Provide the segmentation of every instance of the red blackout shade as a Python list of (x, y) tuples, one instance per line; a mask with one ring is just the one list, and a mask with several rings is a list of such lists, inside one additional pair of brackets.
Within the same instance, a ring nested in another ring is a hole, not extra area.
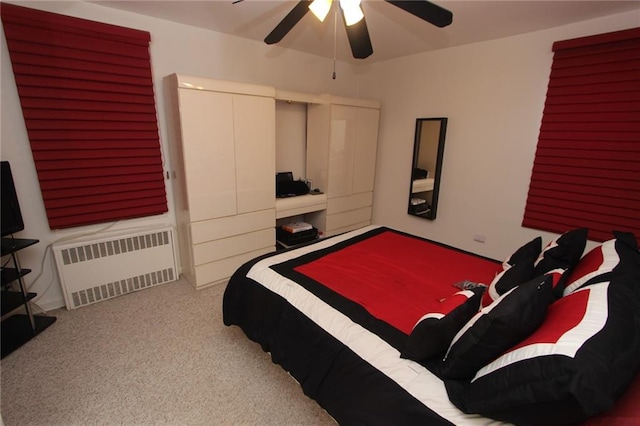
[(168, 211), (167, 206), (149, 51), (150, 35), (146, 32), (0, 3), (2, 19), (24, 117), (50, 227), (56, 229), (160, 214)]
[(612, 238), (611, 230), (632, 231), (640, 240), (640, 27), (628, 30), (553, 43), (554, 57), (537, 149), (522, 226), (559, 233), (578, 227), (589, 227), (589, 238), (596, 241), (604, 241)]

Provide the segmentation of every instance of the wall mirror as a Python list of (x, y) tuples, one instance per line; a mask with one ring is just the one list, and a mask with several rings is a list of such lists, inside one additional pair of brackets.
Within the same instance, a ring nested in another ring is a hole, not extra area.
[(431, 220), (436, 218), (441, 173), (447, 124), (447, 118), (440, 117), (436, 118), (420, 118), (416, 119), (410, 190), (408, 208), (408, 214)]

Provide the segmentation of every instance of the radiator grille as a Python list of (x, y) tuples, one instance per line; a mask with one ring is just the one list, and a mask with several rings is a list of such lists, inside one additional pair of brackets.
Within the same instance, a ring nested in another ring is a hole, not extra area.
[(173, 231), (170, 227), (138, 233), (99, 238), (89, 242), (54, 245), (53, 249), (67, 308), (71, 309), (101, 301), (157, 285), (177, 280), (177, 265)]
[(110, 298), (160, 284), (176, 280), (173, 269), (165, 269), (159, 271), (121, 280), (74, 292), (71, 295), (73, 302), (73, 306), (77, 307), (97, 302), (101, 300)]
[(89, 244), (62, 250), (61, 251), (62, 258), (64, 265), (87, 261), (100, 258), (129, 252), (162, 245), (170, 244), (169, 235), (169, 231), (163, 231), (150, 234), (126, 237), (110, 241)]

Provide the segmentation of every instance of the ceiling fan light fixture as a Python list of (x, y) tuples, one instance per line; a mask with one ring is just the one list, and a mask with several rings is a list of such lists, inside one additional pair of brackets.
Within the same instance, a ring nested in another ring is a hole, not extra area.
[(332, 4), (332, 0), (314, 0), (309, 6), (309, 8), (314, 15), (322, 22), (324, 21), (330, 10)]
[(347, 26), (353, 25), (359, 22), (364, 18), (364, 14), (360, 6), (361, 0), (340, 0), (340, 5), (344, 13), (345, 22)]
[[(361, 0), (339, 0), (341, 5), (343, 21), (351, 50), (354, 58), (359, 59), (367, 58), (373, 53), (373, 49), (363, 10), (361, 8)], [(299, 21), (311, 10), (320, 20), (324, 20), (332, 8), (332, 0), (299, 0), (289, 12), (264, 39), (265, 43), (269, 45), (280, 42)], [(451, 12), (427, 0), (384, 0), (387, 2), (427, 22), (439, 27), (444, 27), (451, 24), (453, 16)], [(335, 36), (337, 24), (334, 24), (334, 61), (335, 59)], [(334, 22), (337, 21), (337, 13), (334, 13)]]

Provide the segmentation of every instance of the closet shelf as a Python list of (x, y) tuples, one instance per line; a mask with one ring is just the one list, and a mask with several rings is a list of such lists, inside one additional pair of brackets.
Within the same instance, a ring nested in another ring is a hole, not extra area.
[(301, 215), (312, 212), (325, 210), (327, 206), (327, 198), (326, 194), (319, 194), (315, 195), (309, 194), (305, 195), (276, 199), (276, 219), (286, 218), (292, 216)]

